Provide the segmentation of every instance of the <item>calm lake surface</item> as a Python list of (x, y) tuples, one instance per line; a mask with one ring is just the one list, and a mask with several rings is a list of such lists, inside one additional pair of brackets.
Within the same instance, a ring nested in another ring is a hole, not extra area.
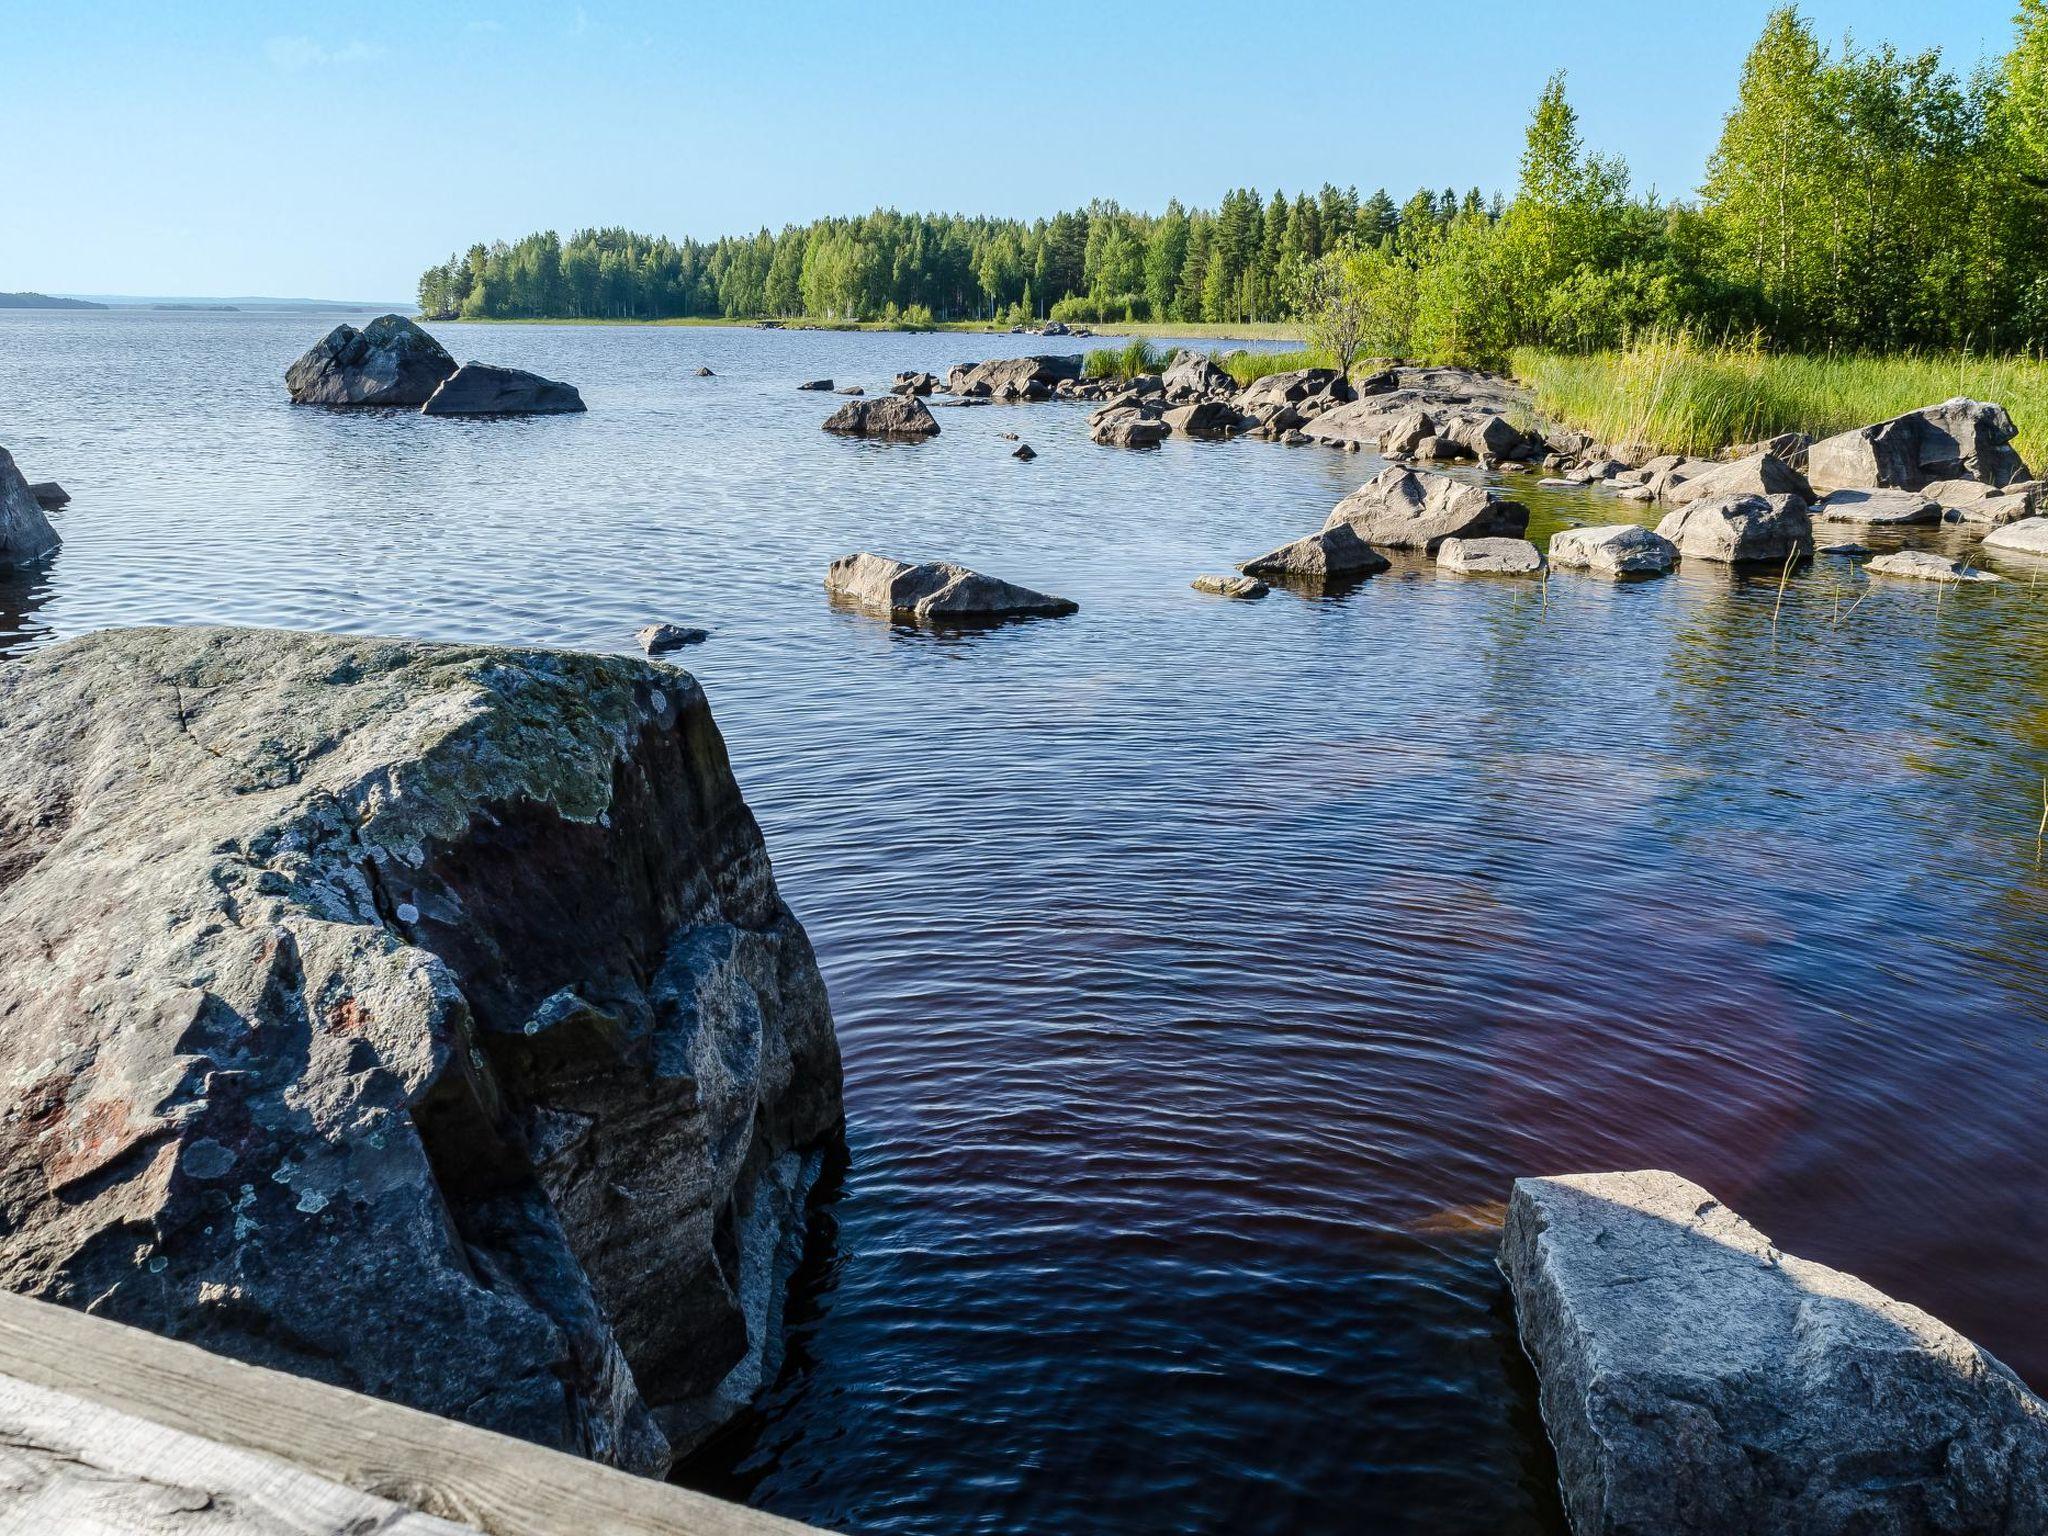
[[(578, 383), (588, 415), (477, 423), (290, 408), (280, 374), (332, 318), (113, 313), (0, 315), (0, 445), (74, 494), (51, 565), (0, 585), (0, 656), (108, 624), (224, 621), (626, 651), (644, 622), (704, 624), (712, 641), (679, 657), (704, 681), (787, 896), (817, 943), (845, 1051), (851, 1165), (819, 1220), (820, 1260), (798, 1278), (789, 1363), (759, 1412), (686, 1469), (684, 1480), (848, 1532), (1559, 1532), (1552, 1470), (1494, 1255), (1500, 1204), (1516, 1174), (1660, 1165), (1702, 1182), (1785, 1245), (1929, 1307), (2048, 1388), (2047, 879), (2037, 838), (2048, 759), (2048, 596), (2019, 581), (1979, 591), (1868, 583), (1829, 557), (1789, 582), (1703, 570), (1622, 588), (1561, 572), (1547, 586), (1442, 575), (1415, 559), (1337, 596), (1229, 604), (1187, 584), (1313, 528), (1377, 460), (1250, 441), (1127, 452), (1090, 444), (1081, 406), (938, 409), (939, 439), (891, 447), (820, 433), (835, 399), (793, 389), (812, 376), (884, 389), (892, 372), (1083, 342), (690, 328), (434, 327), (451, 349)], [(1078, 600), (1078, 616), (946, 637), (834, 609), (820, 586), (830, 559), (858, 549), (959, 561)], [(1565, 520), (1620, 521), (1636, 510), (1601, 493), (1528, 491), (1539, 542)]]

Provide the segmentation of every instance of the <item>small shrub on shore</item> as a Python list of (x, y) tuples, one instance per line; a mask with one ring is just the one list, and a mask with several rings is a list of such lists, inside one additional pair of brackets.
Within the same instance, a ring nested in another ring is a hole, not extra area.
[(1586, 431), (1602, 443), (1657, 452), (1705, 454), (1793, 430), (1823, 436), (1879, 421), (1959, 395), (2003, 404), (2021, 431), (2016, 446), (2029, 463), (2039, 468), (2048, 449), (2048, 360), (2034, 357), (1981, 357), (1965, 353), (1847, 354), (1775, 354), (1753, 344), (1709, 344), (1680, 331), (1643, 337), (1616, 351), (1576, 355), (1521, 348), (1513, 357), (1513, 372), (1531, 386), (1538, 415)]
[(1168, 360), (1168, 354), (1143, 338), (1135, 338), (1120, 348), (1098, 348), (1087, 353), (1083, 375), (1090, 380), (1120, 380), (1162, 371)]

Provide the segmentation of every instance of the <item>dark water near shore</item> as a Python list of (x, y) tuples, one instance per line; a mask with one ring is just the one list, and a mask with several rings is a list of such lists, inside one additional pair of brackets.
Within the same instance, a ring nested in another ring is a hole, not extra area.
[[(758, 1415), (688, 1469), (689, 1481), (838, 1529), (883, 1532), (1556, 1532), (1552, 1474), (1492, 1253), (1507, 1183), (1519, 1173), (1666, 1165), (1704, 1183), (1784, 1244), (1927, 1306), (2048, 1387), (2048, 1190), (2041, 1107), (2048, 1056), (2048, 879), (2036, 841), (2048, 755), (2048, 602), (2027, 581), (1963, 592), (1868, 584), (1836, 559), (1779, 582), (1703, 571), (1621, 588), (1563, 573), (1541, 585), (1443, 576), (1416, 560), (1339, 595), (1229, 605), (1186, 584), (1312, 528), (1375, 460), (1253, 442), (1098, 449), (1074, 406), (939, 410), (940, 439), (893, 448), (830, 439), (816, 425), (837, 401), (792, 388), (822, 374), (880, 389), (893, 371), (1040, 347), (1033, 339), (548, 327), (439, 328), (451, 348), (576, 381), (588, 416), (476, 424), (288, 409), (278, 375), (326, 323), (285, 317), (114, 314), (0, 316), (0, 445), (74, 494), (53, 565), (0, 583), (0, 655), (110, 623), (227, 621), (625, 650), (642, 622), (703, 623), (714, 639), (682, 658), (704, 680), (789, 899), (817, 941), (845, 1048), (851, 1161), (795, 1300), (791, 1361)], [(1077, 599), (1078, 617), (948, 637), (905, 632), (827, 605), (825, 563), (855, 549), (952, 558)], [(1631, 510), (1603, 494), (1530, 492), (1539, 541), (1566, 518), (1614, 522)], [(1000, 431), (1020, 431), (1041, 457), (1018, 465)]]

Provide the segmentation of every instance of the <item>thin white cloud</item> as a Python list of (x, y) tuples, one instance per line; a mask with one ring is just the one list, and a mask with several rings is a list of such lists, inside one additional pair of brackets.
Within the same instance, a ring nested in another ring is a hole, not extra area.
[(331, 48), (305, 36), (271, 38), (265, 45), (265, 56), (274, 67), (291, 73), (323, 67), (361, 63), (379, 57), (382, 49), (357, 39), (339, 47)]

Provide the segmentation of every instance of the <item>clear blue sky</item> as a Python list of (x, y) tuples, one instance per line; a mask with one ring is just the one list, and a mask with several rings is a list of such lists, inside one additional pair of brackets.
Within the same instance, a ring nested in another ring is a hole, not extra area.
[[(1528, 0), (1514, 4), (1110, 4), (613, 3), (159, 4), (0, 0), (0, 290), (389, 299), (409, 296), (420, 268), (475, 240), (604, 223), (699, 237), (886, 205), (1038, 216), (1103, 195), (1135, 208), (1213, 202), (1229, 186), (1486, 187), (1511, 183), (1525, 115), (1547, 73), (1564, 68), (1590, 144), (1626, 155), (1638, 184), (1681, 195), (1694, 187), (1767, 2), (1681, 5), (1644, 0)], [(1960, 70), (2005, 47), (2014, 0), (1815, 0), (1805, 8), (1827, 36), (1942, 48)]]

